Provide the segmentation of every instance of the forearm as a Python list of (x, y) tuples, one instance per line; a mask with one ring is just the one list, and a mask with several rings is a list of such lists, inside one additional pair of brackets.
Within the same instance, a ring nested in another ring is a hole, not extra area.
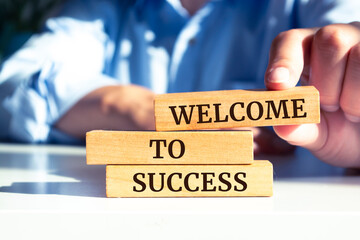
[[(119, 130), (153, 130), (154, 126), (152, 116), (153, 112), (151, 95), (148, 91), (136, 86), (107, 86), (95, 90), (91, 92), (78, 101), (73, 107), (56, 122), (55, 127), (61, 131), (80, 139), (84, 139), (86, 132), (94, 129)], [(140, 101), (131, 101), (128, 95), (138, 99)], [(137, 93), (135, 93), (138, 87), (141, 90)]]

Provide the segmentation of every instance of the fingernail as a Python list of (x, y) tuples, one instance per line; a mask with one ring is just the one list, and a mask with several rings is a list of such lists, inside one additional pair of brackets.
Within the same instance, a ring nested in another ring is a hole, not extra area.
[(290, 73), (288, 69), (284, 67), (279, 67), (270, 71), (270, 73), (268, 77), (267, 81), (271, 83), (281, 83), (289, 81), (290, 75)]
[(327, 112), (334, 112), (338, 110), (339, 108), (339, 106), (337, 105), (321, 105), (321, 108)]
[(359, 121), (360, 123), (360, 117), (356, 116), (346, 113), (344, 113), (345, 116), (349, 121), (358, 123)]

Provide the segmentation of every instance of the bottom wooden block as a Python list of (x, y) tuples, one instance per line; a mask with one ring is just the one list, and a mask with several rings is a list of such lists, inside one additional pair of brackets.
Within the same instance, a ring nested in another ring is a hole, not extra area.
[(230, 196), (234, 197), (241, 196), (272, 196), (273, 174), (272, 164), (268, 161), (264, 160), (258, 160), (250, 165), (108, 165), (106, 168), (106, 189), (107, 197), (221, 197)]

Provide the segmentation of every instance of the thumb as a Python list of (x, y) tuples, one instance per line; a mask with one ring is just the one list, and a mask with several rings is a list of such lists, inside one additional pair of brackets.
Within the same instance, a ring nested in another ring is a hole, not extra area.
[(310, 54), (312, 38), (315, 32), (315, 29), (293, 29), (279, 34), (273, 41), (271, 46), (268, 66), (265, 75), (265, 84), (268, 89), (273, 90), (284, 90), (296, 86), (299, 80), (305, 66), (308, 66), (310, 59)]
[(274, 126), (274, 130), (278, 136), (289, 143), (293, 145), (304, 147), (314, 152), (320, 150), (325, 145), (328, 135), (328, 131), (327, 122), (322, 115), (321, 120), (319, 124), (312, 124), (292, 125), (278, 126)]

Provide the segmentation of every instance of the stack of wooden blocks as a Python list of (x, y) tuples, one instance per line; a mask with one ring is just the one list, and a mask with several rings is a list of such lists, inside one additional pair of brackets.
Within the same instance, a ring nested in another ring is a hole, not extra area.
[(239, 127), (264, 126), (315, 123), (320, 121), (319, 95), (315, 87), (297, 87), (286, 91), (257, 91), (239, 90), (168, 94), (158, 95), (155, 100), (155, 110), (156, 132), (118, 131), (92, 131), (87, 133), (86, 140), (87, 164), (106, 164), (106, 192), (108, 197), (210, 197), (233, 196), (272, 196), (273, 173), (272, 164), (265, 160), (254, 160), (253, 153), (253, 136), (251, 131), (189, 131), (189, 130), (234, 128)]

